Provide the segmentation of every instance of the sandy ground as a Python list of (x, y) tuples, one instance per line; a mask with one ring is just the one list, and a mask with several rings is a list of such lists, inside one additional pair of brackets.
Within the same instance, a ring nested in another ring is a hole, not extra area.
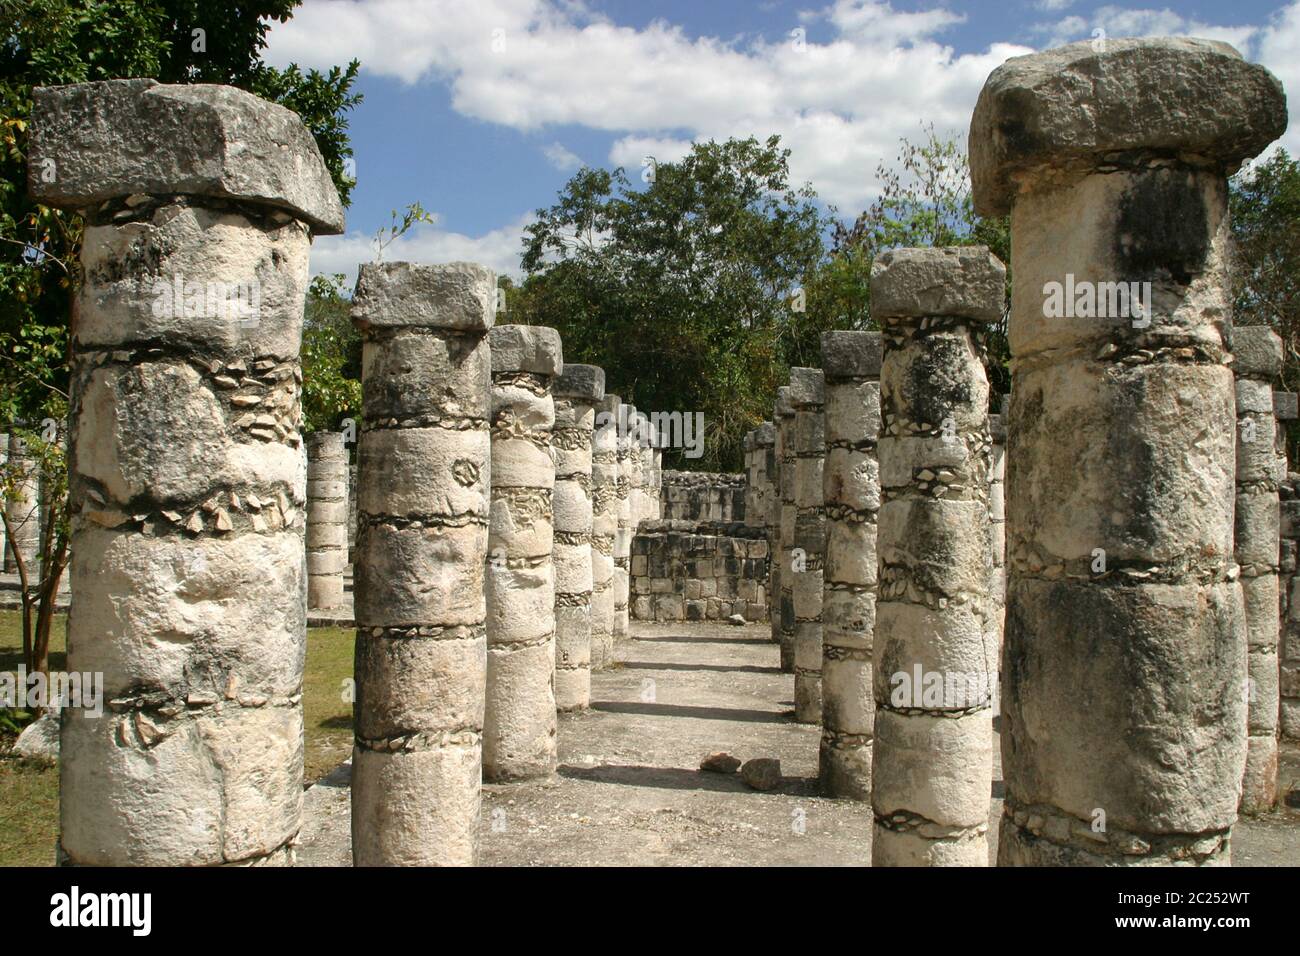
[[(816, 796), (818, 728), (793, 722), (793, 677), (779, 673), (777, 652), (766, 625), (738, 627), (713, 624), (659, 625), (633, 622), (633, 638), (617, 649), (617, 665), (593, 676), (591, 711), (559, 717), (559, 773), (548, 783), (483, 788), (481, 862), (485, 865), (869, 865), (872, 815), (868, 805)], [(350, 865), (348, 765), (344, 765), (308, 792), (298, 863), (308, 866)], [(1300, 865), (1300, 812), (1300, 808), (1239, 824), (1234, 839), (1234, 862), (1239, 865)], [(740, 758), (777, 757), (785, 779), (776, 791), (762, 793), (749, 789), (738, 776), (698, 771), (700, 758), (720, 749)], [(996, 765), (991, 795), (991, 857), (1001, 810), (1001, 780)], [(1300, 756), (1290, 750), (1284, 765), (1281, 784), (1300, 790)]]

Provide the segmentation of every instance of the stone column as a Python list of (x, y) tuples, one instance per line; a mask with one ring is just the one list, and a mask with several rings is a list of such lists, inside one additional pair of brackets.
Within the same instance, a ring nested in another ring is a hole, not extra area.
[(633, 528), (631, 493), (635, 457), (630, 433), (636, 412), (635, 406), (623, 404), (618, 409), (616, 530), (614, 544), (614, 565), (613, 578), (614, 600), (613, 637), (615, 643), (627, 640), (629, 636), (630, 551)]
[(793, 456), (795, 521), (791, 568), (794, 619), (794, 688), (795, 720), (806, 723), (818, 723), (821, 718), (822, 615), (823, 561), (825, 542), (825, 514), (823, 505), (824, 423), (824, 389), (822, 372), (818, 369), (792, 368), (789, 397), (794, 414), (790, 435)]
[(772, 635), (775, 642), (779, 639), (779, 597), (773, 589), (775, 569), (779, 564), (779, 497), (777, 491), (777, 480), (775, 448), (775, 425), (770, 421), (765, 421), (755, 431), (756, 472), (759, 477), (760, 490), (754, 501), (755, 514), (751, 516), (747, 507), (747, 516), (758, 526), (764, 528), (767, 542), (769, 571), (764, 583), (766, 612), (773, 627)]
[(1240, 569), (1246, 625), (1247, 685), (1247, 755), (1239, 811), (1250, 815), (1269, 811), (1275, 803), (1278, 767), (1279, 658), (1278, 653), (1279, 622), (1278, 615), (1279, 506), (1272, 383), (1281, 370), (1282, 340), (1266, 326), (1236, 328), (1233, 338), (1237, 427), (1234, 555)]
[(344, 213), (313, 139), (294, 113), (236, 89), (214, 85), (164, 86), (150, 80), (125, 80), (36, 89), (31, 128), (30, 193), (39, 202), (79, 211), (84, 216), (83, 271), (70, 362), (71, 609), (68, 624), (68, 671), (102, 673), (105, 711), (65, 710), (61, 730), (61, 862), (73, 865), (247, 865), (291, 863), (301, 818), (303, 767), (302, 681), (305, 646), (305, 457), (300, 436), (300, 345), (311, 233), (341, 233)]
[(332, 609), (344, 605), (344, 573), (348, 560), (348, 455), (342, 432), (317, 432), (307, 437), (307, 491), (306, 538), (309, 608)]
[[(662, 482), (663, 472), (661, 447), (653, 448), (652, 467), (651, 518), (656, 521), (662, 519)], [(656, 443), (662, 438), (656, 434)]]
[(604, 397), (604, 370), (591, 365), (567, 364), (552, 384), (555, 406), (555, 427), (553, 432), (555, 542), (553, 556), (555, 575), (555, 697), (558, 711), (582, 710), (590, 706), (590, 682), (593, 570), (592, 539), (593, 528), (592, 449), (595, 407)]
[(593, 531), (592, 536), (592, 575), (591, 669), (596, 671), (607, 667), (613, 660), (615, 605), (615, 555), (618, 515), (618, 497), (617, 426), (620, 401), (617, 395), (606, 394), (597, 406), (593, 431), (592, 480)]
[(757, 492), (756, 483), (756, 471), (757, 467), (755, 437), (755, 431), (751, 429), (742, 435), (742, 452), (743, 472), (745, 479), (744, 495), (745, 509), (744, 524), (750, 527), (756, 510), (754, 498)]
[(473, 865), (477, 856), (486, 672), (484, 573), (489, 521), (489, 430), (491, 359), (487, 336), (495, 317), (496, 281), (492, 271), (474, 264), (422, 265), (397, 262), (362, 265), (353, 301), (352, 316), (363, 336), (363, 423), (358, 446), (358, 528), (355, 551), (356, 699), (352, 784), (352, 845), (355, 865)]
[(880, 419), (881, 334), (876, 332), (842, 331), (822, 333), (821, 342), (825, 392), (825, 435), (824, 498), (826, 518), (825, 564), (823, 578), (822, 734), (819, 755), (819, 779), (825, 795), (865, 800), (870, 799), (873, 725), (875, 714), (871, 662), (875, 622), (877, 569), (876, 534), (880, 497), (880, 479), (877, 453)]
[(630, 405), (627, 420), (627, 465), (628, 509), (629, 513), (627, 538), (629, 559), (632, 540), (635, 536), (638, 525), (646, 516), (645, 495), (645, 471), (642, 439), (643, 431), (648, 429), (648, 424), (643, 425), (644, 416)]
[(655, 460), (656, 451), (654, 445), (655, 440), (651, 418), (643, 413), (641, 417), (640, 444), (641, 494), (641, 509), (638, 522), (655, 520), (655, 504), (657, 496), (654, 482)]
[(985, 866), (992, 767), (992, 699), (997, 673), (997, 640), (988, 593), (991, 571), (988, 475), (991, 443), (988, 428), (989, 390), (980, 325), (1001, 318), (1006, 269), (985, 247), (900, 249), (878, 255), (871, 273), (872, 313), (884, 328), (879, 451), (881, 502), (878, 519), (879, 571), (873, 682), (876, 707), (872, 781), (873, 865)]
[(993, 619), (997, 629), (999, 656), (1002, 644), (1006, 594), (1005, 471), (1006, 430), (1004, 416), (1000, 414), (989, 414), (989, 426), (992, 443), (988, 482), (988, 496), (992, 568), (990, 592)]
[(795, 461), (792, 433), (794, 425), (794, 410), (790, 402), (790, 386), (780, 386), (778, 390), (774, 406), (775, 448), (778, 465), (779, 518), (778, 522), (779, 550), (773, 557), (778, 565), (774, 591), (777, 595), (778, 614), (773, 623), (780, 648), (780, 667), (782, 672), (793, 674), (795, 667), (795, 621), (793, 587), (794, 580), (792, 551), (795, 545)]
[(551, 440), (556, 417), (550, 383), (563, 369), (560, 335), (548, 327), (509, 325), (494, 327), (489, 334), (492, 355), (491, 508), (486, 586), (487, 612), (487, 688), (483, 741), (483, 779), (492, 783), (549, 777), (556, 769), (555, 628), (555, 583), (553, 563), (553, 495), (555, 474)]
[(1299, 404), (1296, 393), (1275, 392), (1276, 444), (1280, 490), (1280, 519), (1279, 590), (1280, 594), (1279, 653), (1279, 737), (1289, 741), (1300, 740), (1300, 595), (1296, 595), (1297, 583), (1297, 555), (1300, 550), (1300, 498), (1297, 493), (1300, 477), (1288, 470), (1286, 423), (1297, 419)]
[[(57, 500), (58, 488), (50, 482), (47, 472), (37, 461), (37, 505), (39, 518), (35, 543), (36, 553), (36, 572), (39, 580), (44, 580), (50, 572), (48, 564), (48, 556), (43, 544), (47, 539), (48, 523), (56, 512), (59, 504)], [(48, 445), (50, 450), (67, 460), (67, 429), (66, 422), (60, 420), (56, 425), (55, 433)]]
[(13, 574), (17, 573), (18, 565), (12, 551), (16, 550), (21, 558), (30, 582), (35, 584), (40, 572), (39, 538), (40, 526), (39, 501), (39, 473), (36, 459), (30, 454), (26, 440), (14, 432), (8, 435), (7, 460), (15, 479), (14, 495), (4, 502), (9, 526), (12, 530), (12, 549), (8, 546), (3, 555), (4, 572)]
[(975, 209), (982, 215), (1011, 214), (1015, 241), (1009, 339), (1014, 361), (1008, 429), (1007, 598), (1000, 729), (1006, 797), (997, 858), (1004, 865), (1227, 863), (1246, 755), (1246, 661), (1242, 593), (1233, 552), (1235, 406), (1229, 356), (1229, 226), (1225, 175), (1286, 130), (1284, 95), (1278, 80), (1222, 43), (1190, 39), (1116, 39), (1077, 44), (1008, 61), (989, 77), (972, 118), (970, 150)]

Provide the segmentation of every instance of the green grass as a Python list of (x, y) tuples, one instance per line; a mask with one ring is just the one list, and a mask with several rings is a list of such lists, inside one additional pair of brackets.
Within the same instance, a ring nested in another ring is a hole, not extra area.
[[(304, 685), (305, 777), (310, 785), (350, 756), (352, 736), (351, 703), (343, 698), (344, 682), (352, 677), (353, 631), (336, 628), (314, 628), (309, 631)], [(52, 866), (58, 829), (58, 769), (14, 758), (10, 752), (16, 735), (0, 727), (0, 866)], [(21, 618), (18, 612), (0, 610), (0, 671), (15, 671), (21, 662)], [(50, 667), (55, 670), (65, 667), (66, 620), (62, 614), (55, 619), (51, 642)], [(23, 722), (26, 714), (19, 711), (19, 723)]]

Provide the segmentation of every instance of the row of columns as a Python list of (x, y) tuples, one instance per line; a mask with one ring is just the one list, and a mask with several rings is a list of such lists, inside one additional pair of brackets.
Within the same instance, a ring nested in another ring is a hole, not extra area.
[[(1002, 316), (1005, 270), (984, 249), (896, 250), (877, 257), (872, 276), (872, 315), (884, 328), (878, 451), (880, 494), (874, 546), (879, 559), (874, 627), (852, 634), (858, 646), (871, 646), (875, 708), (870, 771), (855, 792), (826, 771), (845, 683), (828, 677), (842, 623), (837, 546), (828, 537), (822, 675), (823, 779), (827, 792), (871, 793), (874, 864), (985, 865), (987, 848), (993, 700), (1001, 673), (1002, 763), (1006, 790), (997, 859), (1004, 864), (1227, 863), (1237, 810), (1259, 812), (1273, 806), (1279, 703), (1287, 690), (1286, 650), (1278, 663), (1278, 509), (1272, 385), (1281, 357), (1272, 332), (1226, 326), (1226, 172), (1282, 132), (1286, 114), (1277, 80), (1225, 48), (1197, 41), (1124, 41), (1077, 45), (1011, 61), (991, 75), (972, 121), (971, 148), (976, 207), (985, 215), (1011, 214), (1016, 243), (1010, 326), (1013, 385), (1009, 409), (990, 420), (980, 327)], [(800, 521), (811, 503), (799, 481), (799, 394), (806, 394), (807, 372), (796, 370), (776, 409), (782, 493), (782, 592), (793, 597), (797, 709), (811, 697), (800, 645)], [(1207, 90), (1194, 104), (1216, 103), (1210, 90), (1237, 90), (1239, 111), (1207, 113), (1193, 135), (1183, 118), (1142, 106), (1170, 76), (1194, 76)], [(1121, 279), (1146, 290), (1134, 313), (1097, 318), (1093, 309), (1050, 311), (1044, 300), (1053, 284), (1114, 286)], [(827, 535), (840, 533), (838, 428), (827, 419)], [(836, 343), (824, 344), (828, 404), (839, 392)], [(1034, 129), (1033, 137), (1007, 137), (1007, 129)], [(1082, 114), (1090, 123), (1082, 133), (1069, 127)], [(1005, 638), (1000, 607), (1006, 574)], [(1112, 73), (1127, 82), (1097, 84)]]
[[(1243, 362), (1234, 387), (1227, 302), (1227, 173), (1286, 127), (1280, 83), (1223, 46), (1195, 41), (1110, 40), (1014, 59), (990, 76), (971, 124), (972, 173), (977, 211), (1011, 215), (1016, 244), (1011, 309), (1012, 399), (1008, 413), (1007, 608), (1002, 663), (1004, 809), (998, 857), (1005, 864), (1225, 862), (1254, 737), (1267, 738), (1265, 706), (1251, 711), (1246, 675), (1268, 652), (1263, 606), (1277, 557), (1267, 554), (1267, 488), (1238, 468), (1237, 412), (1257, 415), (1258, 370)], [(294, 114), (236, 90), (129, 80), (36, 90), (30, 166), (56, 165), (58, 175), (31, 181), (33, 197), (83, 214), (85, 275), (71, 355), (70, 497), (73, 534), (68, 669), (104, 673), (107, 720), (67, 711), (62, 728), (60, 858), (74, 864), (288, 863), (302, 815), (302, 682), (308, 578), (299, 353), (310, 235), (342, 231), (342, 211), (311, 137)], [(480, 783), (486, 773), (546, 773), (554, 766), (554, 380), (563, 363), (550, 331), (497, 332), (508, 362), (492, 355), (495, 276), (478, 266), (363, 266), (352, 309), (364, 339), (363, 424), (359, 444), (353, 836), (357, 863), (468, 863), (476, 858)], [(885, 252), (872, 270), (872, 309), (883, 325), (871, 791), (877, 863), (979, 864), (987, 830), (992, 666), (990, 432), (977, 327), (1002, 310), (1001, 264), (973, 248)], [(794, 669), (797, 718), (821, 720), (842, 682), (823, 682), (825, 389), (820, 370), (796, 369), (775, 410), (780, 453), (783, 664)], [(627, 553), (634, 527), (632, 407), (615, 403), (613, 440), (611, 636), (627, 635)], [(1132, 324), (1047, 314), (1042, 293), (1068, 275), (1072, 282), (1149, 282), (1152, 292)], [(257, 317), (159, 305), (158, 282), (212, 289), (261, 288)], [(1205, 88), (1187, 101), (1197, 118), (1154, 107), (1170, 75)], [(243, 149), (213, 155), (167, 133), (196, 123)], [(954, 698), (947, 684), (956, 675), (975, 682)]]
[[(291, 862), (301, 820), (303, 767), (302, 688), (307, 606), (338, 607), (347, 552), (347, 449), (340, 433), (301, 437), (301, 329), (311, 236), (342, 231), (342, 210), (311, 136), (293, 113), (236, 90), (130, 80), (37, 90), (32, 162), (54, 161), (59, 176), (32, 184), (35, 197), (85, 216), (85, 274), (72, 350), (70, 501), (73, 533), (68, 668), (103, 673), (110, 712), (103, 721), (65, 710), (62, 732), (60, 858), (71, 864), (258, 864)], [(605, 392), (601, 369), (563, 363), (555, 330), (495, 325), (495, 274), (477, 265), (362, 265), (351, 309), (363, 343), (362, 417), (357, 452), (354, 619), (356, 623), (352, 828), (356, 864), (470, 864), (476, 859), (481, 782), (547, 776), (555, 767), (556, 710), (588, 707), (594, 651), (608, 665), (615, 633), (626, 633), (626, 599), (610, 582), (638, 521), (658, 514), (659, 449), (626, 429), (646, 419)], [(247, 146), (238, 156), (201, 153), (165, 132), (198, 122)], [(230, 292), (253, 284), (261, 294), (255, 315), (227, 308)], [(197, 304), (157, 298), (175, 287), (204, 290)], [(104, 147), (104, 130), (120, 132), (131, 151)], [(5, 452), (21, 460), (24, 448), (13, 436)]]

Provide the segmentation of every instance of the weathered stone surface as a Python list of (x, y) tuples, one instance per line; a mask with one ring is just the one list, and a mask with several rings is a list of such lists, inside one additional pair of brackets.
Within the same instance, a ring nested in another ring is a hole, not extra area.
[[(1086, 581), (1047, 581), (1015, 575), (1009, 581), (1004, 663), (1003, 676), (1003, 770), (1011, 800), (1017, 806), (1049, 805), (1082, 820), (1091, 820), (1094, 808), (1104, 807), (1108, 826), (1151, 835), (1226, 831), (1236, 817), (1238, 785), (1245, 757), (1246, 668), (1240, 588), (1234, 583), (1199, 585), (1193, 583), (1096, 586)], [(1039, 633), (1069, 633), (1069, 641), (1042, 641)], [(1105, 692), (1080, 694), (1080, 688), (1105, 688)], [(1045, 772), (1058, 766), (1071, 772)], [(1113, 639), (1122, 630), (1126, 643)]]
[(1277, 739), (1279, 708), (1279, 614), (1278, 559), (1280, 547), (1280, 512), (1275, 470), (1276, 465), (1272, 381), (1281, 372), (1282, 341), (1270, 328), (1259, 326), (1234, 329), (1233, 340), (1237, 421), (1234, 557), (1240, 567), (1247, 653), (1247, 750), (1239, 809), (1246, 814), (1266, 813), (1275, 805), (1277, 793)]
[(7, 461), (14, 480), (13, 493), (3, 503), (12, 533), (12, 540), (7, 542), (1, 562), (5, 573), (17, 574), (18, 562), (13, 552), (15, 550), (25, 566), (30, 579), (36, 575), (39, 558), (39, 507), (38, 470), (36, 460), (32, 456), (25, 440), (15, 431), (7, 435)]
[(986, 865), (988, 797), (992, 774), (992, 695), (996, 682), (997, 627), (989, 594), (992, 566), (988, 495), (991, 440), (988, 427), (989, 388), (975, 325), (1001, 310), (1003, 266), (983, 248), (966, 260), (941, 250), (900, 250), (877, 259), (872, 276), (873, 304), (877, 290), (899, 304), (930, 298), (950, 312), (906, 305), (884, 312), (884, 355), (880, 378), (880, 505), (876, 520), (879, 561), (872, 655), (875, 712), (870, 795), (874, 814), (873, 865)]
[(816, 724), (821, 720), (822, 609), (825, 530), (824, 488), (823, 472), (825, 457), (824, 404), (825, 394), (823, 374), (819, 369), (792, 368), (789, 398), (794, 414), (787, 437), (793, 457), (794, 483), (794, 525), (789, 570), (794, 616), (794, 681), (795, 720)]
[(819, 750), (819, 778), (824, 794), (870, 800), (875, 707), (872, 689), (872, 651), (876, 617), (876, 522), (881, 500), (876, 448), (880, 426), (880, 373), (884, 342), (879, 332), (828, 332), (821, 338), (825, 384), (825, 457), (823, 479), (826, 526), (822, 608), (822, 735)]
[(792, 408), (797, 410), (801, 406), (814, 406), (821, 405), (825, 402), (823, 373), (820, 369), (795, 367), (790, 370), (790, 381), (788, 399)]
[(782, 780), (780, 760), (775, 758), (754, 758), (745, 762), (740, 769), (740, 774), (743, 781), (752, 788), (761, 791), (771, 791), (780, 786)]
[(494, 327), (497, 301), (496, 278), (492, 270), (477, 264), (462, 262), (435, 265), (404, 262), (386, 262), (361, 264), (351, 307), (352, 320), (362, 329), (424, 327), (482, 333)]
[(134, 194), (183, 194), (230, 198), (285, 209), (323, 235), (344, 232), (344, 211), (313, 137), (294, 112), (238, 88), (209, 84), (161, 85), (151, 79), (126, 79), (34, 89), (28, 187), (32, 197), (51, 205), (79, 208)]
[(61, 743), (61, 847), (80, 865), (211, 865), (256, 861), (281, 851), (298, 833), (302, 807), (303, 735), (301, 706), (282, 699), (248, 707), (229, 701), (200, 705), (170, 719), (144, 710), (108, 711), (99, 718), (78, 707), (66, 711)]
[[(358, 457), (358, 517), (354, 601), (357, 693), (352, 786), (353, 860), (358, 865), (472, 865), (475, 861), (488, 675), (486, 587), (490, 459), (488, 410), (491, 387), (487, 301), (496, 284), (490, 270), (463, 264), (441, 267), (391, 263), (361, 269), (352, 313), (368, 351), (363, 368), (363, 428)], [(435, 358), (417, 368), (405, 360), (416, 354)]]
[(790, 402), (790, 386), (782, 386), (777, 388), (773, 421), (776, 434), (774, 449), (777, 471), (776, 480), (777, 502), (774, 507), (776, 522), (776, 549), (773, 562), (776, 569), (772, 591), (776, 609), (773, 619), (774, 637), (780, 645), (780, 666), (783, 673), (794, 673), (794, 648), (795, 618), (793, 600), (793, 554), (796, 512), (795, 501), (795, 456), (792, 440), (794, 424), (794, 409)]
[(558, 375), (563, 369), (562, 347), (558, 331), (550, 327), (515, 325), (494, 326), (489, 332), (491, 348), (493, 372), (523, 371), (552, 377)]
[(485, 587), (488, 655), (483, 740), (483, 779), (499, 783), (550, 776), (556, 768), (555, 630), (554, 527), (553, 492), (557, 474), (552, 454), (556, 407), (551, 392), (552, 375), (564, 366), (558, 332), (545, 327), (497, 326), (488, 334), (492, 352), (491, 509)]
[(1099, 41), (1085, 41), (1006, 61), (988, 77), (971, 120), (969, 150), (975, 210), (982, 215), (1003, 215), (1011, 208), (1018, 183), (1043, 166), (1058, 171), (1077, 169), (1089, 171), (1127, 152), (1173, 154), (1215, 164), (1223, 172), (1233, 172), (1242, 161), (1259, 153), (1287, 128), (1285, 96), (1281, 83), (1263, 67), (1247, 62), (1227, 43), (1193, 38), (1110, 38)]
[(463, 526), (403, 526), (382, 521), (363, 525), (358, 533), (355, 550), (354, 616), (358, 622), (377, 627), (407, 627), (429, 622), (441, 625), (470, 625), (483, 620), (483, 562), (473, 563), (475, 556), (487, 553), (487, 529), (483, 524), (471, 521)]
[(1234, 357), (1233, 370), (1238, 377), (1271, 382), (1280, 373), (1283, 357), (1282, 340), (1273, 330), (1265, 326), (1239, 326), (1233, 329), (1232, 348)]
[(741, 760), (725, 752), (716, 752), (706, 755), (701, 761), (699, 767), (700, 771), (728, 774), (734, 773), (741, 767)]
[(562, 371), (552, 383), (552, 391), (557, 398), (562, 397), (582, 399), (595, 404), (604, 398), (605, 377), (604, 369), (596, 366), (574, 363), (564, 363)]
[(429, 639), (416, 639), (400, 634), (377, 635), (358, 645), (355, 663), (355, 676), (359, 692), (357, 704), (357, 734), (363, 739), (384, 739), (398, 737), (414, 727), (473, 727), (483, 721), (484, 684), (481, 673), (485, 642), (482, 625), (428, 629)]
[[(1231, 309), (1226, 174), (1286, 126), (1279, 84), (1220, 43), (1159, 38), (1082, 44), (1011, 61), (991, 75), (972, 122), (971, 151), (975, 206), (985, 214), (1011, 211), (1015, 248), (1009, 341), (1014, 360), (1007, 433), (1007, 612), (1002, 674), (1002, 752), (1006, 792), (998, 861), (1009, 865), (1214, 863), (1225, 861), (1245, 757), (1245, 621), (1233, 553), (1234, 391), (1227, 350)], [(1106, 813), (1106, 841), (1095, 840), (1086, 824), (1099, 806)], [(1116, 292), (1125, 284), (1146, 299), (1135, 313)], [(1084, 289), (1068, 311), (1052, 298), (1063, 288)]]
[[(76, 208), (87, 216), (71, 363), (69, 466), (71, 545), (68, 669), (101, 674), (110, 709), (100, 718), (77, 708), (63, 716), (61, 751), (61, 852), (71, 865), (201, 865), (290, 862), (301, 814), (303, 753), (301, 703), (307, 566), (304, 550), (306, 459), (300, 438), (300, 340), (310, 223), (322, 232), (342, 229), (341, 209), (309, 134), (293, 114), (237, 90), (211, 86), (161, 87), (149, 80), (39, 90), (32, 128), (34, 193), (53, 205)], [(141, 193), (142, 199), (97, 209), (85, 207)]]
[(592, 456), (592, 564), (593, 570), (591, 664), (593, 670), (604, 669), (613, 659), (615, 589), (614, 584), (615, 558), (614, 554), (618, 512), (617, 414), (621, 401), (618, 395), (607, 394), (597, 405), (593, 423)]
[(994, 322), (1001, 318), (1005, 299), (1005, 266), (983, 246), (936, 248), (908, 248), (888, 250), (875, 258), (871, 274), (872, 314), (879, 319), (891, 317), (923, 318), (937, 316), (957, 317), (979, 322)]
[[(478, 856), (481, 765), (476, 733), (447, 735), (427, 749), (405, 750), (391, 753), (354, 749), (352, 783), (353, 852), (355, 865), (428, 866), (433, 859), (440, 865), (473, 865)], [(364, 846), (364, 856), (357, 855)]]
[(593, 366), (570, 364), (552, 384), (555, 403), (552, 455), (555, 465), (555, 482), (553, 494), (555, 597), (555, 697), (558, 711), (582, 710), (590, 705), (590, 679), (594, 573), (593, 552), (593, 432), (596, 403), (603, 399), (604, 371)]
[(156, 347), (160, 344), (201, 353), (205, 364), (220, 356), (228, 356), (232, 365), (250, 357), (288, 360), (297, 357), (309, 271), (310, 234), (302, 222), (258, 216), (255, 207), (234, 208), (203, 197), (182, 197), (140, 206), (130, 219), (101, 221), (92, 216), (85, 226), (81, 255), (85, 296), (97, 305), (79, 315), (74, 336), (80, 349), (120, 350)]
[(613, 544), (614, 569), (613, 574), (614, 609), (613, 618), (613, 638), (615, 642), (626, 640), (630, 632), (630, 584), (629, 571), (631, 543), (635, 530), (632, 508), (632, 494), (634, 467), (634, 443), (629, 426), (636, 421), (636, 407), (627, 403), (621, 403), (614, 414), (618, 429), (616, 445), (617, 474), (615, 512), (617, 520)]
[(879, 378), (883, 354), (883, 342), (879, 333), (860, 331), (831, 331), (822, 333), (820, 339), (823, 373), (826, 380)]
[(483, 421), (490, 417), (490, 397), (476, 386), (490, 374), (491, 357), (488, 350), (480, 348), (481, 332), (467, 331), (462, 334), (427, 335), (415, 328), (393, 330), (385, 334), (381, 342), (363, 342), (362, 353), (363, 403), (369, 408), (377, 421), (392, 420), (404, 423), (444, 424), (451, 428), (463, 427), (468, 421)]
[(1287, 392), (1274, 392), (1274, 415), (1280, 421), (1294, 420), (1300, 417), (1300, 394)]
[(331, 608), (344, 605), (344, 571), (347, 561), (347, 525), (349, 514), (347, 495), (348, 453), (342, 432), (317, 432), (307, 438), (307, 512), (305, 540), (308, 557), (308, 606), (312, 608)]
[(60, 747), (60, 725), (59, 712), (51, 709), (46, 711), (42, 716), (25, 727), (19, 734), (13, 745), (12, 753), (21, 758), (45, 764), (54, 764), (58, 762)]

